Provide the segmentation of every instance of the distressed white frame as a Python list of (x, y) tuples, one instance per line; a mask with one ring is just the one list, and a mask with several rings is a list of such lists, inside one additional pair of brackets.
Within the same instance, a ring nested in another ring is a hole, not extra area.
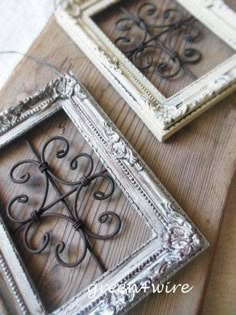
[[(58, 9), (55, 14), (58, 22), (86, 55), (97, 67), (122, 96), (135, 112), (143, 121), (155, 136), (161, 141), (166, 139), (194, 119), (221, 100), (236, 89), (236, 54), (235, 54), (212, 70), (171, 97), (167, 98), (152, 84), (112, 42), (95, 23), (92, 18), (96, 14), (104, 10), (113, 4), (122, 0), (70, 0), (67, 5)], [(236, 50), (236, 13), (232, 10), (221, 0), (175, 0), (180, 4), (234, 50)]]
[[(130, 145), (124, 138), (83, 86), (78, 82), (72, 74), (67, 74), (61, 76), (31, 97), (0, 114), (0, 148), (2, 148), (60, 110), (64, 110), (98, 156), (137, 212), (141, 215), (142, 219), (149, 227), (152, 234), (151, 239), (144, 244), (131, 255), (112, 269), (99, 277), (93, 284), (115, 287), (121, 284), (125, 285), (134, 284), (139, 285), (144, 281), (149, 281), (150, 284), (161, 283), (165, 281), (204, 250), (208, 245), (207, 241), (190, 221), (183, 211), (149, 169)], [(28, 274), (3, 221), (0, 218), (0, 269), (3, 273), (20, 309), (21, 314), (30, 314), (35, 315), (48, 314)], [(57, 310), (52, 313), (58, 315), (73, 314), (79, 315), (94, 314), (98, 315), (109, 314), (122, 314), (146, 296), (149, 292), (129, 293), (105, 290), (91, 299), (88, 295), (88, 288), (86, 288)]]

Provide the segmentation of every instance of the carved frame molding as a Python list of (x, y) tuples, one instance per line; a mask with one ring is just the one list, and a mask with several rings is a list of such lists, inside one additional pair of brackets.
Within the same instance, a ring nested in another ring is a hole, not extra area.
[[(124, 261), (98, 278), (94, 283), (103, 285), (108, 284), (113, 288), (122, 285), (136, 284), (138, 287), (144, 280), (152, 284), (164, 282), (208, 247), (208, 243), (174, 200), (118, 130), (83, 86), (76, 79), (72, 74), (65, 74), (48, 84), (44, 89), (0, 114), (0, 149), (6, 145), (36, 126), (59, 110), (64, 110), (95, 152), (135, 209), (142, 217), (144, 221), (150, 228), (152, 232), (152, 239), (150, 240)], [(20, 309), (23, 314), (48, 314), (11, 239), (4, 222), (0, 219), (0, 267)], [(141, 292), (137, 293), (117, 292), (108, 290), (93, 298), (88, 298), (88, 288), (81, 292), (53, 313), (58, 315), (73, 314), (81, 315), (92, 314), (102, 315), (108, 312), (113, 315), (124, 313), (149, 293)]]
[[(74, 41), (84, 52), (121, 95), (159, 140), (163, 141), (228, 95), (236, 89), (236, 54), (188, 86), (169, 98), (164, 97), (158, 90), (132, 63), (111, 41), (100, 29), (92, 19), (92, 16), (104, 10), (113, 4), (122, 0), (91, 0), (87, 1), (79, 0), (71, 0), (68, 5), (57, 10), (55, 14), (58, 22)], [(176, 0), (181, 5), (219, 37), (234, 50), (236, 50), (236, 13), (227, 6), (223, 0), (202, 0), (198, 1), (180, 0)]]

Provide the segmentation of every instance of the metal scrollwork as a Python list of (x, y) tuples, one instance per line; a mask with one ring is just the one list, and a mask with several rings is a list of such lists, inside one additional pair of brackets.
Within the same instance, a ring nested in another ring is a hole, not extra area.
[[(91, 156), (86, 153), (82, 153), (73, 158), (70, 163), (70, 169), (77, 172), (83, 160), (87, 162), (87, 170), (79, 180), (72, 182), (59, 177), (55, 173), (47, 160), (46, 154), (48, 150), (49, 145), (55, 147), (56, 142), (60, 143), (61, 149), (58, 149), (55, 155), (55, 159), (62, 159), (66, 157), (70, 150), (70, 145), (66, 138), (58, 136), (52, 138), (45, 143), (39, 156), (31, 144), (27, 142), (29, 147), (35, 156), (35, 159), (29, 159), (21, 161), (14, 165), (10, 171), (10, 177), (12, 182), (16, 184), (27, 184), (33, 176), (29, 172), (23, 172), (22, 166), (29, 165), (41, 173), (45, 181), (43, 198), (38, 208), (29, 214), (27, 218), (20, 218), (17, 214), (17, 205), (22, 204), (27, 206), (31, 200), (27, 194), (23, 194), (16, 196), (8, 203), (7, 212), (8, 218), (13, 222), (19, 224), (15, 231), (23, 230), (23, 242), (26, 249), (33, 254), (40, 254), (47, 248), (52, 238), (50, 233), (46, 232), (43, 236), (42, 243), (37, 248), (33, 247), (31, 243), (34, 235), (34, 229), (36, 225), (51, 217), (69, 222), (72, 226), (79, 234), (82, 241), (81, 251), (77, 260), (73, 262), (65, 261), (63, 253), (65, 252), (66, 244), (63, 240), (57, 243), (54, 250), (56, 259), (59, 263), (65, 267), (71, 268), (80, 265), (84, 259), (88, 251), (92, 255), (102, 272), (107, 271), (100, 259), (91, 246), (90, 239), (107, 240), (117, 236), (121, 229), (121, 219), (117, 213), (110, 211), (104, 211), (98, 218), (98, 224), (110, 224), (112, 231), (107, 234), (101, 234), (93, 232), (85, 223), (81, 218), (78, 207), (82, 191), (98, 179), (106, 180), (108, 184), (106, 192), (96, 190), (93, 194), (93, 199), (103, 201), (108, 199), (113, 195), (115, 188), (115, 184), (112, 178), (106, 171), (94, 173), (94, 162)], [(68, 214), (65, 214), (49, 211), (55, 206), (62, 203)], [(57, 195), (57, 199), (48, 203), (49, 188), (52, 186)], [(68, 198), (74, 194), (73, 206), (69, 205)], [(69, 191), (65, 193), (60, 189), (62, 185), (69, 187)]]
[[(193, 16), (187, 16), (180, 8), (171, 8), (167, 9), (161, 14), (158, 13), (158, 9), (155, 4), (147, 2), (140, 5), (137, 10), (136, 14), (131, 13), (125, 8), (121, 6), (121, 10), (125, 15), (116, 22), (116, 30), (122, 33), (114, 42), (121, 50), (133, 63), (136, 67), (142, 71), (152, 70), (160, 77), (166, 79), (176, 78), (182, 71), (194, 80), (197, 78), (188, 66), (199, 63), (202, 58), (202, 53), (196, 48), (192, 46), (200, 39), (202, 33), (196, 20)], [(180, 42), (179, 38), (184, 40), (183, 48), (178, 48)]]

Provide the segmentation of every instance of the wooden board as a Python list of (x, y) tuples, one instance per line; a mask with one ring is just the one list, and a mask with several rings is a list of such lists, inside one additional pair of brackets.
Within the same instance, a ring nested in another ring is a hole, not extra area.
[[(111, 118), (155, 173), (209, 240), (211, 244), (211, 249), (188, 266), (173, 279), (171, 283), (188, 283), (195, 288), (189, 293), (185, 295), (181, 293), (153, 295), (129, 313), (138, 315), (145, 314), (151, 315), (162, 314), (168, 315), (175, 314), (197, 314), (201, 305), (202, 297), (211, 265), (223, 212), (227, 202), (228, 192), (236, 165), (235, 161), (236, 151), (235, 143), (236, 127), (235, 95), (229, 97), (207, 113), (179, 132), (164, 144), (160, 144), (152, 135), (129, 107), (73, 43), (64, 33), (52, 18), (43, 32), (31, 49), (29, 54), (45, 59), (50, 63), (54, 64), (63, 71), (72, 70), (81, 80)], [(1, 110), (21, 99), (49, 81), (55, 75), (50, 71), (29, 60), (23, 60), (2, 91), (0, 96), (1, 104)]]
[(218, 315), (232, 315), (236, 314), (236, 304), (235, 300), (236, 292), (236, 280), (235, 276), (236, 256), (236, 214), (235, 210), (236, 198), (236, 174), (235, 174), (230, 188), (224, 213), (224, 218), (219, 240), (216, 251), (212, 270), (210, 274), (209, 279), (204, 297), (204, 302), (202, 306), (202, 315), (207, 315), (211, 314)]

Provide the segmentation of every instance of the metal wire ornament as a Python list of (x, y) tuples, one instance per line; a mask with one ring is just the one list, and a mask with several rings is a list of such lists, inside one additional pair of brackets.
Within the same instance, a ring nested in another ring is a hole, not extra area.
[[(22, 194), (15, 197), (9, 202), (7, 209), (8, 218), (19, 225), (15, 231), (23, 230), (23, 242), (26, 249), (33, 254), (40, 254), (47, 248), (51, 240), (51, 236), (47, 231), (43, 237), (42, 245), (37, 248), (32, 247), (31, 243), (32, 239), (32, 228), (36, 225), (43, 222), (46, 219), (51, 217), (67, 221), (72, 225), (75, 231), (79, 233), (83, 245), (78, 259), (73, 262), (63, 260), (62, 255), (67, 245), (63, 240), (57, 243), (54, 250), (56, 259), (59, 263), (65, 267), (71, 268), (80, 265), (84, 259), (88, 251), (90, 252), (102, 272), (107, 271), (100, 259), (91, 246), (90, 239), (105, 240), (111, 239), (117, 235), (121, 229), (121, 219), (117, 213), (110, 211), (105, 211), (97, 218), (100, 224), (108, 223), (113, 226), (113, 231), (105, 235), (101, 235), (93, 232), (83, 221), (80, 216), (78, 209), (79, 199), (82, 191), (89, 186), (99, 178), (107, 181), (108, 185), (107, 192), (97, 191), (93, 192), (93, 199), (103, 201), (110, 198), (113, 194), (115, 189), (115, 184), (111, 176), (105, 171), (94, 173), (94, 163), (92, 157), (86, 153), (82, 153), (73, 158), (70, 163), (70, 170), (77, 171), (83, 159), (88, 162), (88, 167), (84, 175), (78, 180), (73, 182), (63, 179), (56, 175), (47, 161), (46, 156), (46, 152), (49, 146), (54, 144), (59, 141), (64, 147), (56, 152), (56, 159), (62, 159), (66, 157), (71, 149), (69, 143), (64, 137), (58, 136), (52, 138), (45, 143), (39, 156), (31, 144), (27, 141), (29, 147), (36, 159), (30, 159), (24, 160), (14, 165), (10, 172), (10, 177), (12, 182), (18, 184), (26, 184), (32, 177), (29, 172), (18, 175), (19, 169), (22, 165), (31, 165), (37, 169), (44, 177), (45, 183), (44, 196), (39, 207), (34, 211), (25, 219), (18, 218), (12, 213), (16, 213), (15, 207), (20, 204), (28, 205), (31, 198), (26, 194)], [(67, 211), (67, 215), (60, 213), (48, 211), (52, 209), (51, 208), (61, 203)], [(49, 187), (51, 186), (57, 194), (57, 199), (49, 203), (48, 202)], [(70, 195), (75, 195), (73, 203), (72, 208), (67, 200)], [(70, 188), (69, 192), (64, 193), (59, 186), (64, 185)]]
[[(200, 39), (202, 33), (195, 18), (191, 16), (187, 16), (182, 10), (175, 8), (165, 9), (162, 14), (158, 17), (158, 7), (154, 4), (149, 2), (143, 4), (138, 7), (136, 15), (121, 6), (121, 10), (125, 15), (116, 22), (116, 29), (123, 34), (115, 40), (115, 43), (121, 50), (133, 63), (140, 71), (145, 71), (153, 69), (159, 77), (166, 79), (175, 78), (183, 71), (195, 81), (196, 77), (187, 66), (199, 63), (202, 58), (202, 53), (197, 49), (190, 46), (195, 43)], [(182, 52), (178, 53), (179, 38), (183, 38), (184, 42), (184, 47)], [(156, 22), (157, 18), (160, 22)]]

